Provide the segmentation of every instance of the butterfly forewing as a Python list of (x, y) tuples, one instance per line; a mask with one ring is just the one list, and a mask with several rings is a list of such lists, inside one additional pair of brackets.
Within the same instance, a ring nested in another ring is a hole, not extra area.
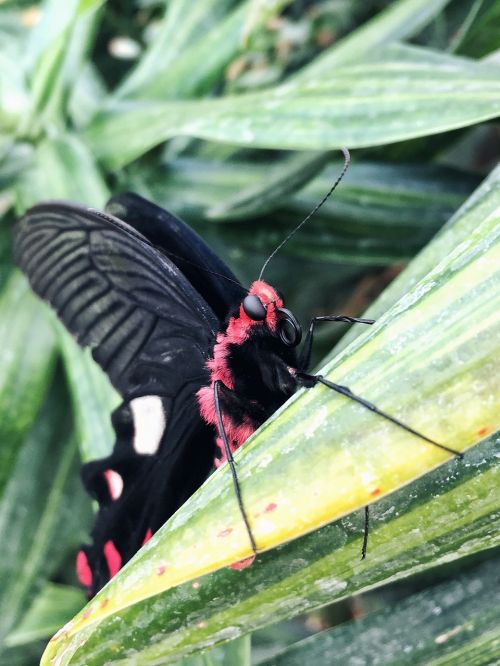
[[(32, 208), (19, 223), (16, 234), (16, 257), (18, 263), (28, 276), (34, 291), (50, 303), (69, 330), (73, 332), (82, 346), (91, 346), (96, 359), (106, 371), (117, 390), (126, 398), (137, 392), (136, 374), (141, 365), (146, 365), (152, 375), (161, 375), (160, 383), (165, 391), (176, 395), (179, 382), (201, 377), (204, 363), (211, 350), (219, 322), (211, 309), (172, 262), (149, 244), (147, 240), (126, 224), (110, 216), (77, 206), (54, 202)], [(178, 368), (182, 359), (182, 381), (178, 372), (169, 372), (169, 367)]]
[(168, 211), (134, 193), (124, 193), (114, 197), (108, 202), (106, 209), (138, 230), (156, 247), (160, 249), (175, 264), (208, 304), (221, 321), (225, 320), (229, 312), (239, 305), (247, 293), (233, 273), (197, 233)]
[(113, 421), (117, 437), (113, 453), (108, 457), (84, 465), (82, 476), (87, 489), (99, 502), (99, 511), (92, 534), (93, 543), (81, 552), (79, 562), (81, 576), (92, 595), (140, 548), (145, 539), (165, 521), (206, 478), (214, 457), (213, 433), (199, 415), (195, 392), (208, 381), (205, 363), (211, 354), (220, 322), (209, 305), (172, 261), (132, 227), (113, 216), (72, 204), (51, 202), (31, 208), (17, 225), (15, 236), (15, 251), (17, 262), (27, 275), (35, 292), (50, 303), (66, 326), (83, 346), (89, 346), (95, 359), (105, 371), (126, 402), (114, 412)]

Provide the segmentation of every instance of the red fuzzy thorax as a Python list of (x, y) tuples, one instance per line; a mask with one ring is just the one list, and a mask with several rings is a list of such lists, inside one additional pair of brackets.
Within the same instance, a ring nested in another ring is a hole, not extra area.
[[(256, 281), (251, 286), (248, 293), (259, 297), (266, 309), (266, 318), (261, 321), (256, 321), (247, 316), (241, 304), (236, 314), (230, 317), (226, 330), (217, 335), (212, 358), (207, 362), (206, 366), (210, 374), (210, 385), (200, 389), (197, 394), (201, 416), (207, 424), (212, 425), (217, 429), (218, 424), (214, 398), (214, 384), (218, 379), (229, 389), (234, 390), (234, 379), (231, 370), (228, 366), (228, 357), (231, 345), (241, 345), (251, 336), (256, 327), (266, 327), (274, 332), (277, 326), (277, 308), (283, 307), (283, 302), (273, 287), (262, 281)], [(232, 451), (240, 447), (254, 431), (254, 427), (249, 418), (242, 421), (236, 422), (228, 415), (223, 413), (222, 418), (226, 434)], [(216, 467), (226, 460), (222, 439), (217, 437), (217, 443), (220, 453), (215, 462)]]

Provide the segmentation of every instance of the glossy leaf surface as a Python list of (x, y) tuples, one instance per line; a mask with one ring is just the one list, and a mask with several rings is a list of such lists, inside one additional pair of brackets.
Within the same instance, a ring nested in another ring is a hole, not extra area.
[(111, 168), (122, 166), (163, 141), (178, 136), (189, 136), (254, 148), (321, 150), (338, 148), (344, 145), (354, 148), (379, 145), (451, 130), (496, 117), (500, 114), (500, 87), (497, 68), (441, 54), (426, 49), (396, 45), (371, 56), (370, 61), (343, 65), (325, 76), (299, 83), (286, 83), (273, 90), (209, 100), (115, 104), (95, 118), (85, 135), (97, 156)]
[[(155, 659), (178, 658), (186, 652), (232, 638), (269, 620), (271, 598), (277, 614), (283, 617), (439, 562), (491, 546), (496, 540), (489, 516), (498, 508), (498, 499), (491, 491), (498, 472), (492, 441), (468, 455), (465, 463), (454, 461), (383, 502), (382, 525), (374, 530), (369, 561), (358, 563), (360, 536), (356, 527), (334, 525), (286, 547), (281, 553), (264, 555), (246, 572), (223, 570), (206, 579), (199, 577), (248, 557), (252, 551), (234, 499), (228, 470), (220, 468), (98, 596), (49, 644), (44, 663), (59, 653), (61, 664), (92, 664), (124, 660), (134, 654), (135, 664), (150, 663)], [(498, 191), (488, 190), (489, 213), (477, 212), (475, 229), (427, 272), (378, 322), (349, 346), (322, 371), (333, 381), (340, 382), (433, 438), (463, 451), (499, 428), (497, 367), (500, 348), (496, 281), (500, 264)], [(445, 462), (450, 456), (438, 448), (422, 442), (344, 398), (322, 387), (299, 393), (259, 430), (237, 461), (247, 510), (259, 548), (264, 551), (322, 526), (392, 492)], [(471, 222), (459, 216), (450, 230), (460, 235), (460, 225)], [(194, 594), (204, 601), (198, 608), (187, 600)], [(132, 632), (128, 641), (123, 634), (127, 625)], [(181, 583), (188, 583), (178, 590), (171, 588)]]
[(259, 662), (259, 666), (302, 666), (307, 663), (327, 664), (334, 663), (354, 664), (359, 663), (374, 663), (387, 665), (472, 664), (494, 664), (500, 655), (500, 638), (498, 629), (500, 621), (500, 591), (497, 585), (492, 587), (497, 567), (494, 562), (488, 562), (460, 576), (456, 579), (433, 587), (415, 595), (382, 612), (372, 614), (358, 621), (352, 621), (332, 630), (322, 632), (291, 647), (271, 659)]

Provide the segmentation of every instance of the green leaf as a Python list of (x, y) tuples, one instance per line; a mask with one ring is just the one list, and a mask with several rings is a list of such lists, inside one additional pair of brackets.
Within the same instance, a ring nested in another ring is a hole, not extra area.
[(438, 585), (412, 596), (395, 606), (369, 616), (320, 633), (291, 646), (271, 659), (259, 662), (259, 666), (302, 666), (309, 663), (324, 664), (337, 663), (341, 664), (372, 663), (375, 654), (378, 663), (388, 666), (399, 664), (494, 664), (499, 656), (500, 588), (491, 584), (496, 577), (498, 563), (494, 559), (453, 580)]
[(265, 28), (266, 24), (272, 19), (280, 15), (286, 7), (292, 3), (292, 0), (251, 0), (248, 9), (248, 15), (246, 20), (246, 24), (244, 28), (244, 41), (247, 42), (253, 33), (258, 31), (259, 28)]
[(177, 666), (250, 666), (251, 662), (250, 655), (251, 647), (250, 640), (250, 636), (245, 636), (218, 647), (201, 653), (195, 656), (186, 658), (177, 664)]
[[(368, 265), (392, 263), (412, 258), (424, 243), (428, 241), (464, 200), (478, 182), (476, 177), (440, 167), (407, 164), (365, 163), (354, 160), (333, 198), (325, 204), (292, 241), (280, 251), (281, 257), (296, 256), (345, 264)], [(132, 169), (120, 187), (138, 191), (189, 221), (213, 242), (224, 241), (223, 256), (237, 259), (236, 270), (251, 262), (252, 257), (258, 252), (265, 256), (314, 208), (330, 188), (340, 172), (341, 164), (334, 162), (299, 192), (284, 196), (285, 192), (274, 186), (274, 174), (278, 187), (282, 182), (287, 189), (290, 172), (301, 158), (279, 160), (272, 165), (240, 161), (218, 162), (214, 160), (180, 159), (168, 163), (167, 169), (147, 168), (142, 164)], [(233, 203), (248, 195), (246, 206), (235, 211), (249, 220), (238, 224), (232, 221)], [(225, 221), (214, 230), (207, 224), (201, 225), (200, 220)], [(253, 218), (268, 209), (267, 217), (258, 220)], [(298, 172), (298, 183), (310, 174)], [(272, 172), (273, 182), (268, 183)]]
[[(59, 407), (62, 393), (54, 384), (45, 406), (22, 446), (0, 501), (0, 533), (5, 535), (0, 545), (0, 637), (4, 638), (17, 624), (37, 590), (47, 577), (54, 573), (68, 553), (72, 553), (81, 539), (86, 525), (84, 507), (88, 507), (88, 500), (84, 495), (76, 470), (77, 459), (75, 443), (68, 438), (68, 419), (62, 418)], [(79, 516), (79, 522), (75, 522), (75, 516)]]
[[(500, 188), (500, 166), (496, 166), (489, 176), (456, 213), (436, 237), (420, 254), (417, 261), (412, 262), (389, 286), (366, 312), (366, 316), (377, 319), (407, 293), (409, 287), (414, 287), (436, 265), (463, 243), (467, 243), (477, 226), (479, 220), (496, 214), (499, 203), (497, 192)], [(347, 346), (356, 336), (360, 329), (355, 327), (347, 333), (334, 350), (334, 355)]]
[(85, 134), (97, 156), (111, 168), (124, 165), (163, 141), (176, 136), (185, 135), (250, 147), (307, 150), (333, 149), (346, 145), (352, 148), (379, 145), (451, 130), (496, 117), (500, 112), (500, 85), (496, 68), (420, 49), (407, 47), (392, 47), (376, 57), (373, 53), (369, 62), (345, 65), (332, 71), (329, 75), (298, 84), (292, 83), (257, 93), (196, 101), (182, 101), (117, 104), (97, 116)]
[(0, 296), (0, 366), (2, 370), (0, 378), (0, 496), (9, 478), (19, 452), (19, 447), (39, 410), (52, 375), (55, 357), (54, 352), (54, 338), (52, 330), (44, 318), (44, 314), (29, 289), (25, 278), (16, 271), (10, 278)]
[(29, 103), (28, 93), (22, 71), (19, 66), (18, 60), (12, 55), (0, 51), (0, 70), (2, 74), (0, 85), (0, 131), (7, 135), (0, 138), (0, 145), (3, 151), (3, 144), (11, 145), (14, 132), (18, 122), (19, 116), (26, 111)]
[(95, 24), (99, 8), (104, 0), (69, 0), (62, 4), (56, 0), (45, 0), (42, 7), (41, 19), (32, 31), (27, 45), (25, 57), (25, 67), (31, 74), (31, 96), (29, 108), (20, 120), (19, 131), (21, 135), (36, 135), (44, 122), (64, 124), (64, 108), (70, 89), (82, 66), (83, 61), (92, 43)]
[(389, 4), (385, 10), (380, 12), (368, 22), (342, 39), (316, 58), (311, 64), (301, 69), (291, 80), (306, 83), (313, 78), (330, 77), (332, 72), (341, 64), (355, 61), (361, 59), (370, 59), (374, 51), (391, 43), (401, 41), (413, 36), (426, 26), (449, 4), (449, 0), (400, 0)]
[(252, 216), (261, 215), (274, 209), (278, 203), (285, 199), (289, 194), (294, 193), (308, 182), (314, 176), (325, 167), (329, 159), (329, 153), (300, 154), (275, 168), (273, 173), (268, 173), (266, 180), (255, 185), (247, 187), (228, 200), (213, 207), (207, 211), (207, 217), (222, 220), (226, 219), (231, 220)]
[(29, 144), (12, 142), (10, 145), (5, 146), (1, 153), (0, 170), (0, 192), (10, 186), (20, 174), (30, 166), (33, 154), (33, 149)]
[(103, 206), (109, 195), (109, 191), (87, 146), (77, 136), (68, 134), (49, 140), (42, 141), (37, 144), (31, 169), (27, 170), (17, 185), (17, 208), (19, 213), (23, 212), (30, 206), (43, 200), (51, 199), (66, 199), (88, 204), (95, 207)]
[[(61, 664), (92, 666), (110, 662), (142, 664), (172, 660), (238, 636), (264, 624), (430, 567), (499, 544), (499, 535), (491, 518), (500, 508), (500, 498), (494, 490), (500, 468), (493, 438), (467, 453), (465, 462), (454, 460), (437, 470), (450, 456), (441, 449), (425, 443), (323, 386), (297, 393), (253, 437), (236, 459), (246, 509), (260, 552), (310, 532), (314, 533), (275, 552), (261, 554), (253, 566), (242, 572), (224, 568), (252, 554), (235, 499), (229, 470), (223, 465), (123, 569), (51, 642), (41, 664), (57, 658)], [(341, 383), (432, 438), (463, 451), (500, 428), (498, 375), (500, 354), (498, 276), (500, 263), (500, 190), (488, 190), (490, 211), (477, 211), (475, 229), (447, 255), (442, 257), (387, 313), (322, 370), (324, 376)], [(384, 498), (376, 505), (369, 559), (359, 562), (362, 528), (356, 515), (320, 531), (313, 531), (377, 499)], [(458, 237), (463, 218), (459, 217), (453, 223)]]
[(80, 452), (83, 461), (86, 462), (92, 459), (105, 457), (110, 454), (115, 437), (109, 414), (117, 407), (121, 400), (110, 384), (109, 380), (98, 365), (93, 360), (89, 350), (82, 350), (63, 326), (58, 323), (59, 337), (68, 380), (72, 395)]
[[(467, 18), (468, 19), (459, 34), (455, 36), (455, 41), (451, 47), (459, 46), (459, 51), (464, 54), (474, 57), (483, 57), (499, 50), (498, 26), (500, 25), (500, 3), (496, 0), (484, 3), (478, 14), (476, 14), (477, 2), (473, 5)], [(473, 22), (470, 22), (471, 17)]]
[(156, 37), (137, 66), (118, 89), (116, 95), (120, 97), (145, 98), (174, 98), (180, 96), (191, 96), (197, 91), (210, 89), (223, 68), (240, 48), (241, 44), (244, 21), (250, 6), (248, 1), (230, 12), (235, 0), (198, 0), (194, 3), (190, 0), (174, 0), (168, 3), (164, 17), (160, 24)]
[[(500, 544), (498, 531), (492, 518), (500, 508), (496, 490), (499, 480), (498, 445), (489, 440), (468, 453), (466, 465), (456, 462), (449, 463), (372, 507), (370, 549), (366, 561), (360, 562), (363, 522), (361, 514), (352, 516), (259, 557), (252, 567), (244, 571), (224, 570), (186, 583), (131, 606), (97, 624), (89, 624), (71, 636), (75, 624), (67, 625), (68, 637), (61, 631), (47, 648), (42, 665), (50, 664), (49, 657), (61, 656), (61, 665), (98, 666), (105, 662), (143, 666), (154, 662), (169, 663), (192, 651), (233, 639), (258, 628), (386, 583), (402, 579), (424, 570)], [(110, 590), (106, 589), (99, 602), (103, 602)], [(310, 473), (308, 490), (314, 476)], [(200, 539), (200, 553), (204, 549)]]
[(85, 596), (82, 591), (70, 586), (53, 583), (47, 583), (36, 597), (19, 624), (5, 639), (5, 644), (7, 648), (19, 647), (48, 637), (52, 634), (85, 604)]

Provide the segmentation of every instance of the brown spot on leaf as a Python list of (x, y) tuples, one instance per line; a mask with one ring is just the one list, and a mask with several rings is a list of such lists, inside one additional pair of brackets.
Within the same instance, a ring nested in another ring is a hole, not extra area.
[(227, 528), (219, 532), (217, 536), (220, 537), (225, 537), (232, 533), (233, 529), (234, 528)]

